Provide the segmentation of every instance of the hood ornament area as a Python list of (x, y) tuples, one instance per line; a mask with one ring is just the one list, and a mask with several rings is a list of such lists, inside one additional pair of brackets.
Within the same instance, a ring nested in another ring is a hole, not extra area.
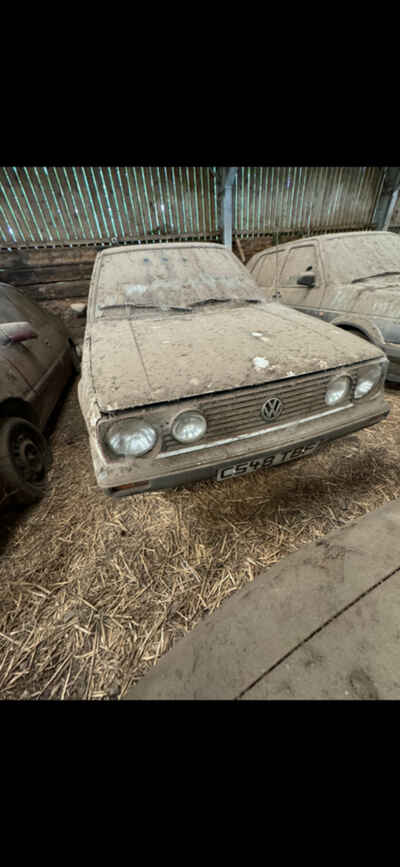
[(262, 408), (261, 413), (266, 420), (271, 421), (275, 420), (280, 417), (283, 409), (283, 405), (279, 398), (275, 397), (272, 397), (265, 402)]

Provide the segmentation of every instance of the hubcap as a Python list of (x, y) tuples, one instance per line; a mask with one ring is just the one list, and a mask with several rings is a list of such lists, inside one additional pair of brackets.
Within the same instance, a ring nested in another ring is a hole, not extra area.
[(11, 447), (14, 464), (16, 468), (26, 482), (34, 484), (42, 480), (45, 468), (42, 450), (39, 443), (35, 442), (30, 433), (19, 432), (14, 438)]

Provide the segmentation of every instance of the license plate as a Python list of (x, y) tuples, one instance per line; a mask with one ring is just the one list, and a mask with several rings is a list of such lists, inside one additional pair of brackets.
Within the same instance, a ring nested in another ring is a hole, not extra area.
[(253, 472), (261, 468), (266, 468), (275, 466), (312, 454), (320, 446), (320, 440), (307, 446), (294, 448), (276, 453), (268, 456), (241, 462), (231, 466), (219, 469), (217, 472), (217, 480), (224, 480), (224, 479)]

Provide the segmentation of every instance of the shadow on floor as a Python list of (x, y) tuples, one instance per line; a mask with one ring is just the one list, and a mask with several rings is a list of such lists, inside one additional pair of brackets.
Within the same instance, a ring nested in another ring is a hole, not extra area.
[[(29, 505), (16, 505), (12, 503), (12, 497), (5, 491), (0, 481), (0, 556), (4, 553), (20, 521), (28, 515), (37, 507), (36, 503)], [(61, 412), (75, 382), (76, 377), (74, 375), (64, 388), (56, 405), (48, 420), (43, 432), (47, 439), (50, 439), (56, 428), (60, 417)]]

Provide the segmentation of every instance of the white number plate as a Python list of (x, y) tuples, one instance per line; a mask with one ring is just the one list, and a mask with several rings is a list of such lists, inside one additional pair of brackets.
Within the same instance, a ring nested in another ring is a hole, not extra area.
[(266, 457), (262, 457), (247, 461), (243, 461), (234, 465), (217, 470), (217, 480), (222, 480), (232, 477), (249, 473), (261, 468), (265, 468), (274, 466), (294, 460), (301, 457), (309, 455), (315, 451), (320, 444), (320, 440), (307, 446), (294, 448), (289, 450), (280, 452)]

